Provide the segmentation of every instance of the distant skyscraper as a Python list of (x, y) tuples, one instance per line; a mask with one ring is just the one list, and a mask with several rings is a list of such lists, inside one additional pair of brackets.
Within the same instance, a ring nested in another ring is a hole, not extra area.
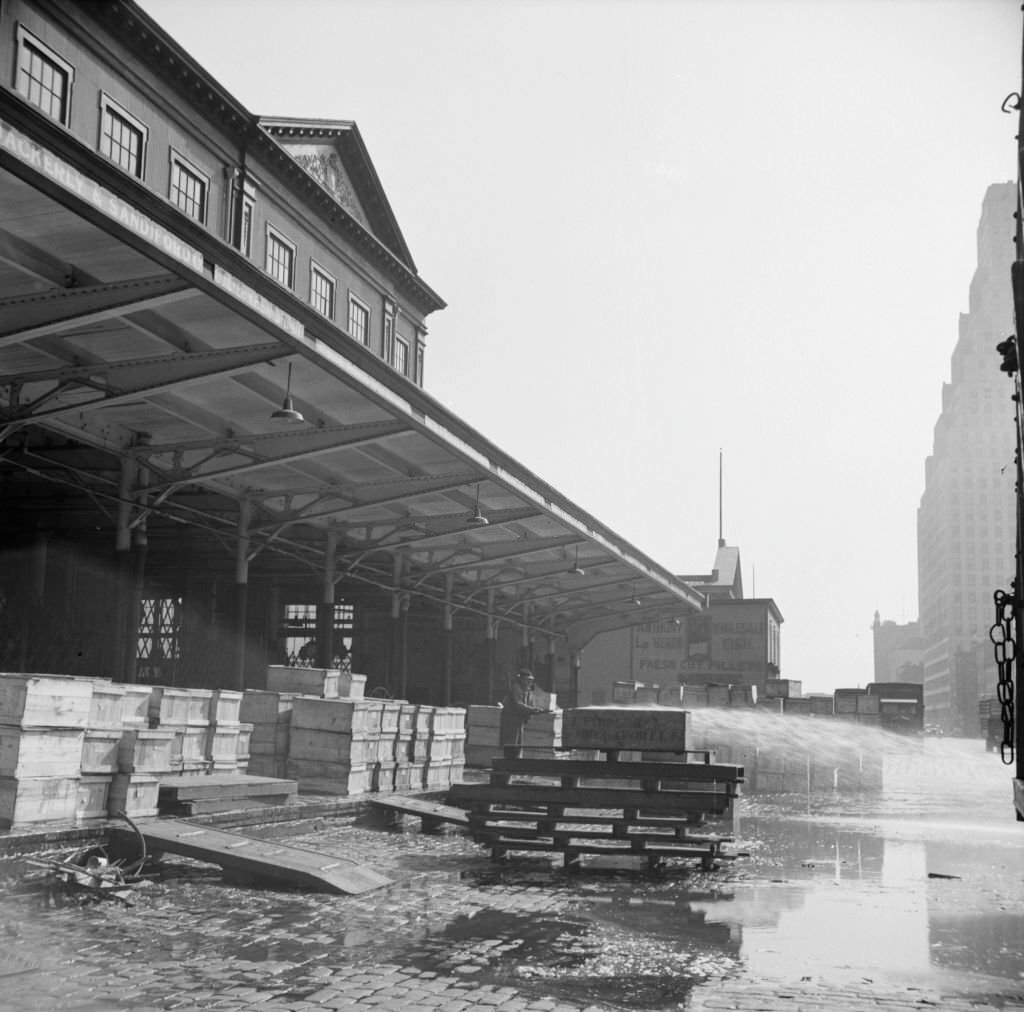
[(1015, 185), (1008, 183), (990, 185), (984, 198), (978, 233), (978, 264), (969, 289), (969, 312), (960, 315), (959, 336), (951, 358), (951, 381), (943, 385), (942, 409), (935, 426), (932, 454), (926, 459), (925, 486), (918, 512), (918, 571), (920, 635), (924, 649), (924, 693), (926, 720), (955, 732), (976, 733), (977, 699), (995, 692), (995, 662), (980, 667), (967, 659), (979, 653), (970, 646), (986, 639), (994, 617), (993, 592), (997, 587), (1009, 591), (1014, 568), (1015, 525), (1014, 494), (1014, 441), (1012, 387), (1005, 374), (999, 371), (1000, 358), (994, 347), (1014, 330), (1009, 268), (1013, 255)]

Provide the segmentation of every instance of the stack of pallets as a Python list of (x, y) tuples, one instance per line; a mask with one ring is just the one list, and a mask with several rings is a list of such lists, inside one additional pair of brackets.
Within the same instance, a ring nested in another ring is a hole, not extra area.
[(579, 760), (567, 759), (500, 759), (493, 761), (489, 784), (454, 784), (448, 796), (453, 804), (469, 808), (469, 827), (475, 841), (490, 847), (496, 860), (511, 851), (561, 851), (566, 867), (576, 863), (582, 854), (639, 856), (656, 865), (668, 858), (697, 858), (705, 868), (726, 857), (721, 848), (731, 838), (696, 831), (706, 815), (727, 816), (743, 775), (743, 767), (686, 761), (677, 755), (662, 761)]
[[(565, 711), (563, 735), (568, 748), (598, 749), (604, 759), (495, 759), (492, 764), (489, 784), (454, 784), (448, 795), (452, 803), (468, 809), (470, 831), (475, 841), (489, 847), (495, 860), (512, 851), (559, 851), (567, 868), (586, 854), (644, 857), (653, 866), (669, 858), (697, 858), (705, 868), (726, 857), (721, 848), (731, 838), (697, 831), (706, 816), (728, 816), (744, 774), (742, 766), (713, 764), (710, 753), (685, 751), (687, 711), (666, 708), (626, 709), (596, 707)], [(645, 758), (627, 761), (624, 756), (638, 754)]]

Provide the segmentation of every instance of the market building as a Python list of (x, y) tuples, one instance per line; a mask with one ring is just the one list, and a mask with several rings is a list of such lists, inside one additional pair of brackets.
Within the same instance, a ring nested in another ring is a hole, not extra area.
[(504, 669), (527, 662), (569, 702), (590, 640), (605, 629), (686, 617), (704, 607), (705, 594), (643, 554), (435, 401), (426, 390), (428, 317), (445, 306), (417, 269), (357, 127), (353, 122), (262, 118), (248, 111), (133, 2), (101, 4), (16, 0), (0, 7), (0, 577), (0, 669), (102, 676), (192, 686), (261, 687), (267, 664), (302, 655), (320, 666), (348, 665), (391, 694), (435, 703), (491, 701)]

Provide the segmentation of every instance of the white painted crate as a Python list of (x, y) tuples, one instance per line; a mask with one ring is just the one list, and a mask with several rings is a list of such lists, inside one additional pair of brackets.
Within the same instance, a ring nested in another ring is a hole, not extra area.
[(90, 711), (93, 683), (89, 680), (66, 676), (42, 674), (0, 673), (0, 724), (29, 728), (57, 728), (84, 729), (87, 725)]
[(50, 777), (28, 778), (0, 777), (0, 828), (12, 828), (27, 824), (74, 819), (78, 798), (78, 776), (72, 777)]
[(23, 728), (0, 725), (0, 777), (76, 777), (79, 772), (82, 758), (84, 731), (75, 729)]

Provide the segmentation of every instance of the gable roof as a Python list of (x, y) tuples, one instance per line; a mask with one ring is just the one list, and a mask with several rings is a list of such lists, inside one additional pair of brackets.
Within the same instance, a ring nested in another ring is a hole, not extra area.
[[(354, 121), (259, 116), (258, 125), (271, 136), (311, 175), (330, 193), (341, 207), (367, 229), (410, 270), (416, 272), (416, 267), (357, 126)], [(334, 149), (338, 162), (332, 165), (323, 159), (296, 152), (296, 147), (313, 145)]]

